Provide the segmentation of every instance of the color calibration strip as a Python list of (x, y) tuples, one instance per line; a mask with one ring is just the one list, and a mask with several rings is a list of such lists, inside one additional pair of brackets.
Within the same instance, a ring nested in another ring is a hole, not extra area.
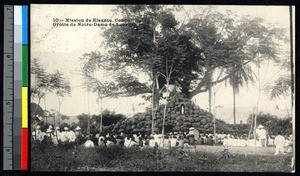
[(28, 24), (28, 7), (26, 6), (22, 6), (22, 140), (22, 144), (21, 149), (22, 147), (21, 154), (21, 169), (24, 170), (28, 170)]
[(3, 124), (3, 170), (28, 170), (28, 45), (27, 20), (28, 10), (27, 6), (20, 6), (6, 5), (4, 8), (4, 34), (3, 47), (4, 51), (3, 60), (4, 65), (3, 74)]
[(27, 30), (27, 6), (14, 6), (14, 69), (14, 107), (13, 130), (13, 170), (28, 170), (28, 101), (28, 87), (27, 89), (28, 81), (28, 53)]
[(14, 51), (14, 36), (13, 38), (14, 32), (14, 7), (8, 5), (4, 7), (4, 23), (3, 52), (3, 108), (3, 170), (13, 170), (13, 152), (14, 154), (13, 147), (13, 131), (14, 103), (13, 105), (14, 98), (13, 94), (14, 94)]
[(22, 126), (21, 127), (22, 119), (22, 99), (21, 101), (22, 95), (21, 96), (22, 90), (22, 6), (14, 6), (14, 99), (13, 132), (13, 169), (16, 170), (20, 170), (21, 168), (21, 142), (22, 136), (21, 132)]

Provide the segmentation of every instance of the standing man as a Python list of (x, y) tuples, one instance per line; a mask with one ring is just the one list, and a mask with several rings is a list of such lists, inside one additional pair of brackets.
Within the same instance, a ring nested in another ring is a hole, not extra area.
[(262, 147), (266, 147), (266, 144), (267, 140), (266, 142), (267, 137), (267, 133), (265, 129), (264, 130), (264, 126), (260, 125), (258, 127), (257, 133), (259, 140), (260, 142), (261, 140), (261, 145)]

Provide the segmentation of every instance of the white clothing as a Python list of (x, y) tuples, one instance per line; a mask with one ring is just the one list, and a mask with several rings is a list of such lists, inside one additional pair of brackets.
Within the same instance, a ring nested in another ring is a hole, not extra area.
[[(255, 145), (255, 140), (253, 139), (247, 141), (247, 146), (254, 147)], [(257, 140), (256, 141), (256, 147), (261, 147), (261, 142)]]
[(135, 141), (130, 141), (129, 146), (130, 147), (134, 147), (132, 146), (138, 145)]
[(51, 139), (53, 144), (56, 145), (58, 144), (58, 140), (56, 136), (52, 133), (51, 135)]
[(170, 139), (171, 143), (171, 147), (176, 147), (176, 144), (178, 140), (176, 138), (172, 138)]
[(155, 133), (154, 138), (154, 142), (155, 140), (154, 144), (157, 143), (159, 147), (163, 147), (162, 139), (162, 135), (156, 135)]
[(267, 133), (265, 129), (257, 129), (256, 133), (258, 134), (259, 139), (266, 139), (267, 137)]
[(70, 143), (71, 142), (75, 142), (76, 138), (76, 136), (74, 132), (72, 131), (68, 131), (66, 134), (66, 136)]
[(268, 145), (270, 146), (274, 146), (274, 139), (270, 138), (268, 140)]
[(128, 148), (130, 143), (130, 139), (125, 138), (124, 145), (124, 146)]
[(166, 148), (166, 147), (170, 147), (170, 143), (169, 145), (170, 141), (169, 139), (164, 139), (164, 143), (163, 147)]
[(149, 142), (149, 147), (154, 147), (155, 145), (155, 140), (154, 139), (150, 139)]
[(44, 138), (47, 134), (45, 132), (41, 132), (39, 138), (40, 141), (44, 140)]
[(42, 134), (41, 130), (37, 130), (34, 132), (32, 133), (35, 133), (35, 140), (39, 140), (42, 141), (44, 137), (43, 135), (42, 137)]
[(100, 136), (98, 139), (98, 143), (101, 142), (101, 138), (103, 142), (105, 139), (103, 136)]
[(284, 153), (284, 148), (285, 138), (281, 135), (279, 135), (275, 137), (274, 143), (276, 147), (275, 155), (279, 154), (280, 152)]
[(57, 140), (60, 141), (60, 137), (61, 133), (58, 129), (57, 131), (54, 131), (54, 137), (56, 135), (57, 136)]
[(133, 134), (134, 139), (137, 143), (139, 140), (139, 136), (138, 138), (137, 134)]
[(94, 147), (94, 143), (90, 140), (87, 140), (84, 144), (85, 147), (88, 148), (93, 148)]
[(110, 146), (114, 144), (112, 141), (107, 140), (106, 145), (106, 146)]
[(67, 135), (66, 131), (64, 131), (60, 133), (60, 138), (61, 142), (64, 142), (68, 140), (67, 136), (65, 135)]

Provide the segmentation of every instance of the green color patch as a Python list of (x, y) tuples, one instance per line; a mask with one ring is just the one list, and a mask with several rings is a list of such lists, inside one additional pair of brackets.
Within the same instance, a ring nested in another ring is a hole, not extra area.
[(22, 48), (22, 85), (23, 87), (27, 87), (28, 85), (28, 47), (27, 45), (23, 45)]

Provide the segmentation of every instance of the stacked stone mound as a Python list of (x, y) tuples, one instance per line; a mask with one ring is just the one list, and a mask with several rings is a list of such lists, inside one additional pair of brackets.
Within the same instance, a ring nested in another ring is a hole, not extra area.
[[(166, 109), (165, 130), (166, 132), (173, 131), (188, 131), (189, 127), (194, 127), (200, 131), (204, 133), (213, 132), (213, 118), (212, 114), (202, 109), (189, 99), (185, 98), (180, 94), (175, 94), (171, 96)], [(143, 113), (139, 113), (135, 114), (132, 118), (125, 119), (124, 121), (116, 123), (114, 129), (119, 132), (124, 132), (128, 133), (137, 132), (142, 132), (147, 133), (151, 132), (152, 120), (152, 110), (148, 109)], [(154, 128), (156, 132), (161, 132), (163, 121), (164, 105), (160, 105), (155, 111), (154, 124)], [(181, 114), (181, 107), (184, 106), (184, 114)]]

